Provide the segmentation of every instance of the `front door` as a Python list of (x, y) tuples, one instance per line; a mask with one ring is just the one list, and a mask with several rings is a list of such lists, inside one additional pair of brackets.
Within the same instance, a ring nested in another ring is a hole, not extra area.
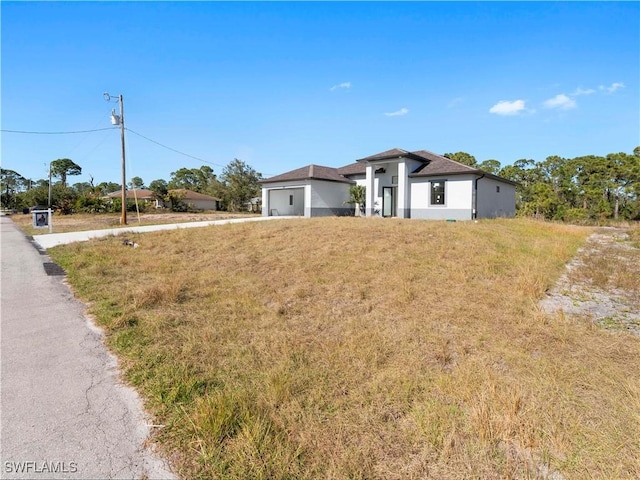
[(383, 198), (382, 213), (383, 217), (396, 217), (396, 197), (395, 193), (396, 187), (383, 187)]

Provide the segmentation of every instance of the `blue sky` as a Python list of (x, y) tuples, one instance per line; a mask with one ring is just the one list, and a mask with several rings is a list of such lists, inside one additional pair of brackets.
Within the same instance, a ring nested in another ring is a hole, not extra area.
[[(1, 129), (43, 132), (89, 130), (109, 127), (112, 105), (103, 100), (103, 92), (124, 96), (126, 126), (134, 132), (199, 159), (183, 156), (129, 132), (126, 137), (128, 176), (140, 176), (147, 184), (182, 167), (212, 166), (217, 174), (235, 157), (245, 161), (267, 177), (309, 164), (342, 166), (357, 159), (395, 147), (411, 150), (426, 149), (438, 153), (466, 151), (480, 160), (498, 159), (504, 166), (524, 157), (540, 161), (551, 155), (570, 157), (632, 151), (640, 142), (640, 2), (295, 2), (11, 2), (1, 1)], [(50, 160), (69, 157), (82, 167), (83, 173), (70, 181), (120, 181), (120, 138), (118, 128), (104, 131), (70, 135), (32, 135), (2, 132), (2, 166), (34, 179), (45, 178)]]

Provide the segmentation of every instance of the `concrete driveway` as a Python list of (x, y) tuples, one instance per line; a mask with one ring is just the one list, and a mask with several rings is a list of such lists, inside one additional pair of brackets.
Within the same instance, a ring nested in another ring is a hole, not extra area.
[(5, 478), (36, 479), (162, 479), (175, 478), (164, 461), (145, 448), (145, 441), (152, 429), (143, 412), (140, 400), (134, 390), (121, 384), (116, 360), (104, 347), (101, 333), (84, 315), (84, 305), (76, 300), (44, 252), (38, 251), (8, 217), (0, 217), (1, 239), (0, 395), (1, 401), (0, 436), (0, 477)]
[(277, 217), (257, 217), (237, 218), (196, 222), (141, 226), (128, 226), (116, 228), (78, 232), (58, 233), (35, 235), (33, 238), (44, 250), (58, 245), (87, 240), (113, 235), (119, 235), (125, 233), (141, 233), (184, 228), (193, 228), (238, 223), (255, 222), (273, 220), (301, 218), (299, 217), (275, 216)]

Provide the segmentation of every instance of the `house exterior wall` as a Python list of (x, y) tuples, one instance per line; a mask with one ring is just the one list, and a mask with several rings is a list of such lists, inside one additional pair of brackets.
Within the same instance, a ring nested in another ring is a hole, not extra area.
[[(473, 207), (473, 193), (475, 175), (457, 175), (455, 176), (432, 177), (424, 178), (418, 177), (410, 178), (410, 192), (411, 218), (422, 219), (439, 219), (468, 220), (472, 219)], [(445, 205), (431, 205), (431, 181), (445, 181)]]
[(317, 180), (310, 180), (310, 215), (311, 217), (336, 215), (341, 216), (353, 215), (355, 206), (344, 203), (349, 200), (349, 189), (350, 185), (346, 183)]
[(486, 177), (478, 179), (477, 200), (477, 218), (515, 217), (515, 186), (511, 184)]
[(194, 200), (186, 199), (182, 201), (196, 210), (217, 210), (217, 202), (214, 200), (206, 200), (198, 199)]

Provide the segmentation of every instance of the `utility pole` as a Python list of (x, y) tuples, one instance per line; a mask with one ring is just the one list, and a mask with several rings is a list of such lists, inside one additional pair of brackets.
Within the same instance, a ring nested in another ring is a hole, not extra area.
[(126, 209), (127, 205), (126, 198), (126, 183), (125, 140), (124, 110), (123, 103), (123, 96), (122, 93), (119, 97), (120, 116), (121, 138), (122, 169), (122, 198), (121, 221), (122, 226), (127, 224), (127, 216)]
[(48, 192), (48, 208), (51, 209), (52, 195), (52, 178), (51, 163), (49, 163), (49, 173)]
[[(115, 114), (115, 109), (112, 110), (111, 119), (112, 125), (119, 125), (121, 130), (121, 168), (122, 172), (121, 215), (120, 223), (123, 225), (127, 225), (127, 217), (126, 208), (127, 204), (126, 199), (126, 172), (125, 149), (125, 132), (124, 115), (123, 96), (121, 93), (118, 97), (119, 109), (119, 116)], [(109, 93), (105, 92), (103, 95), (106, 101), (111, 101), (112, 97)]]
[(51, 206), (52, 200), (52, 178), (51, 161), (49, 164), (49, 182), (48, 209), (47, 209), (49, 233), (52, 233), (52, 210)]

